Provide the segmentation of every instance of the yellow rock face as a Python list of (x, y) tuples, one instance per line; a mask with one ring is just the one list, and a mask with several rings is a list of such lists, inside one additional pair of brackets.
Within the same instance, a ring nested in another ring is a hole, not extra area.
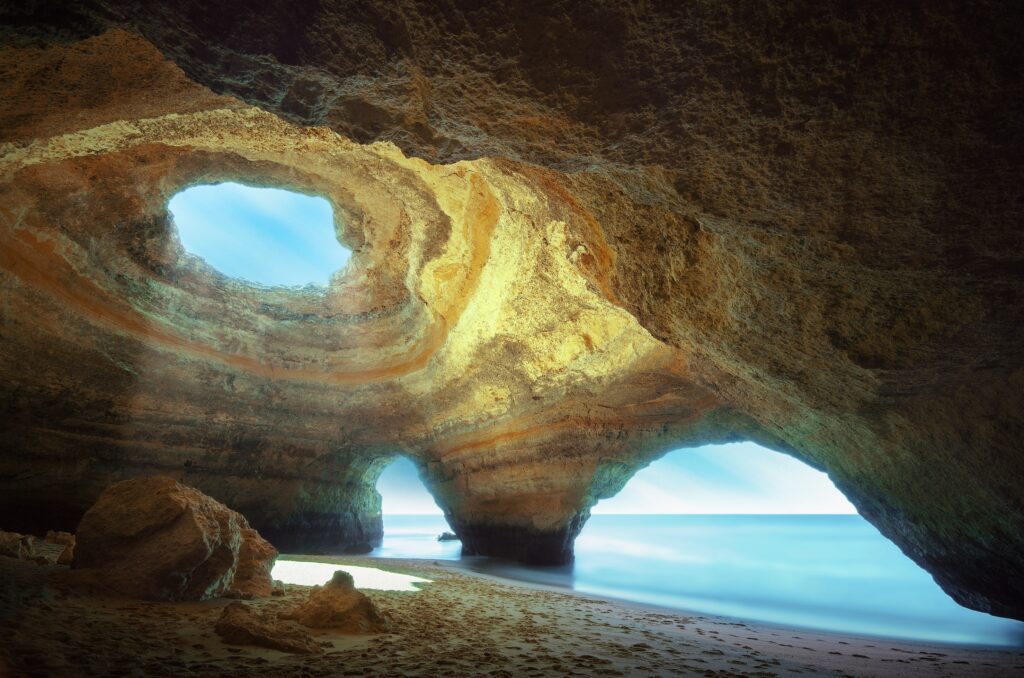
[[(864, 514), (965, 605), (1020, 617), (1024, 603), (1024, 529), (1021, 328), (1020, 136), (1018, 52), (993, 15), (947, 16), (942, 8), (884, 17), (827, 12), (819, 19), (789, 7), (723, 14), (714, 2), (640, 11), (624, 1), (581, 17), (536, 16), (499, 1), (483, 13), (404, 3), (358, 15), (329, 0), (297, 18), (273, 3), (234, 26), (163, 3), (155, 10), (128, 2), (83, 2), (80, 27), (35, 17), (0, 50), (0, 406), (0, 497), (12, 530), (70, 529), (104, 486), (122, 477), (168, 472), (237, 509), (282, 551), (343, 549), (380, 539), (378, 473), (396, 452), (413, 457), (468, 551), (564, 563), (593, 502), (617, 491), (639, 467), (677, 447), (746, 437), (823, 467)], [(229, 180), (315, 193), (329, 199), (352, 260), (324, 292), (262, 288), (224, 277), (181, 249), (166, 201), (186, 186)], [(897, 42), (919, 57), (909, 62), (870, 47)]]

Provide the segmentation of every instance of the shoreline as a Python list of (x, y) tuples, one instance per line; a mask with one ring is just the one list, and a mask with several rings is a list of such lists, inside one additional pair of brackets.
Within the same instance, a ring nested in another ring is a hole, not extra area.
[[(529, 587), (556, 592), (564, 592), (581, 596), (601, 598), (625, 607), (633, 607), (641, 610), (669, 614), (677, 614), (695, 618), (699, 617), (730, 623), (739, 622), (765, 629), (772, 629), (785, 632), (799, 632), (829, 635), (844, 639), (852, 638), (872, 642), (890, 642), (908, 645), (916, 644), (925, 647), (944, 646), (954, 649), (990, 650), (1024, 654), (1024, 636), (1019, 645), (1002, 645), (940, 640), (932, 640), (907, 637), (867, 634), (825, 629), (809, 626), (789, 625), (781, 623), (699, 611), (633, 600), (613, 595), (590, 593), (571, 588), (488, 573), (456, 565), (452, 568), (469, 575), (493, 579), (498, 582), (509, 582)], [(430, 560), (428, 559), (409, 559), (371, 558), (367, 560)], [(439, 563), (457, 563), (462, 562), (440, 560)]]
[[(665, 676), (669, 675), (756, 676), (822, 675), (827, 676), (1002, 676), (1024, 670), (1024, 652), (883, 639), (795, 629), (661, 608), (463, 570), (449, 561), (371, 558), (364, 556), (284, 556), (280, 559), (376, 568), (430, 579), (415, 592), (363, 589), (392, 620), (392, 632), (370, 636), (348, 636), (329, 631), (310, 631), (324, 649), (323, 655), (293, 655), (258, 647), (225, 645), (213, 632), (214, 622), (230, 600), (220, 599), (190, 603), (163, 603), (107, 597), (75, 586), (66, 568), (0, 558), (0, 662), (0, 675), (127, 675), (168, 676), (197, 673), (206, 676), (276, 675), (439, 676), (487, 675), (492, 676)], [(311, 587), (288, 585), (284, 596), (245, 602), (262, 614), (273, 616), (289, 611), (307, 597)]]

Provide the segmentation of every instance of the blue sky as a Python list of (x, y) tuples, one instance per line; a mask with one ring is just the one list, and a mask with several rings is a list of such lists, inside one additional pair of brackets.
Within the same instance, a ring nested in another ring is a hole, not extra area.
[[(351, 252), (340, 245), (335, 236), (332, 208), (325, 199), (278, 189), (257, 188), (231, 183), (191, 187), (175, 195), (168, 204), (184, 247), (227, 275), (267, 285), (328, 284), (331, 275), (347, 263)], [(599, 503), (593, 513), (856, 513), (825, 475), (791, 458), (747, 442), (674, 451), (637, 473), (617, 496)], [(377, 485), (383, 496), (385, 514), (441, 514), (419, 478), (414, 464), (402, 457), (385, 470)]]
[[(619, 494), (598, 504), (592, 513), (660, 514), (669, 513), (742, 514), (813, 514), (856, 513), (855, 509), (824, 474), (789, 456), (769, 450), (752, 443), (734, 443), (673, 451), (636, 474)], [(377, 486), (382, 495), (384, 513), (441, 514), (419, 478), (415, 465), (406, 458), (399, 458), (383, 472)]]
[(351, 253), (337, 241), (333, 224), (333, 210), (327, 200), (279, 189), (256, 188), (233, 183), (191, 187), (175, 195), (168, 204), (185, 250), (201, 257), (222, 273), (266, 285), (286, 285), (327, 284), (332, 273), (345, 266)]
[(382, 497), (382, 511), (386, 514), (434, 514), (439, 515), (443, 512), (436, 504), (420, 479), (415, 464), (406, 457), (398, 457), (383, 471), (376, 486)]

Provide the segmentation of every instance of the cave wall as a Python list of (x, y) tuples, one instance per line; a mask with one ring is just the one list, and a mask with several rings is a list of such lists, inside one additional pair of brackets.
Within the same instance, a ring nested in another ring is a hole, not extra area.
[[(3, 334), (3, 442), (0, 471), (7, 512), (70, 522), (106, 481), (125, 475), (186, 467), (193, 483), (245, 513), (258, 528), (313, 548), (349, 544), (379, 532), (379, 503), (367, 478), (398, 448), (415, 458), (468, 550), (541, 562), (564, 561), (590, 506), (659, 454), (678, 445), (751, 437), (824, 469), (867, 518), (967, 606), (1008, 616), (1024, 615), (1024, 541), (1021, 304), (1024, 288), (1021, 9), (1016, 3), (679, 3), (373, 3), (345, 1), (208, 5), (182, 2), (35, 3), (7, 10), (0, 64)], [(165, 201), (186, 184), (226, 179), (294, 187), (330, 197), (354, 261), (324, 294), (256, 290), (222, 278), (179, 250)]]

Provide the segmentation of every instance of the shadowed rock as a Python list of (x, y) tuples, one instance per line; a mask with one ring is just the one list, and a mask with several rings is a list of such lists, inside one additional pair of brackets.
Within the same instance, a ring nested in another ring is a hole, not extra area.
[(350, 634), (364, 634), (384, 632), (389, 628), (389, 622), (377, 609), (373, 602), (363, 593), (355, 589), (352, 575), (339, 569), (333, 575), (331, 581), (322, 587), (317, 587), (311, 592), (308, 600), (283, 618), (293, 619), (310, 628), (327, 628)]
[(63, 546), (63, 548), (58, 557), (56, 563), (62, 565), (70, 565), (73, 560), (75, 544), (76, 542), (75, 535), (67, 532), (51, 530), (47, 532), (44, 542), (48, 544)]
[(169, 600), (199, 600), (218, 596), (231, 589), (269, 596), (272, 586), (269, 571), (277, 554), (248, 524), (242, 516), (196, 490), (182, 485), (171, 478), (158, 476), (124, 481), (108, 488), (83, 518), (78, 529), (73, 565), (77, 569), (102, 570), (108, 589), (127, 596)]
[(35, 550), (35, 546), (36, 538), (30, 535), (25, 535), (15, 532), (0, 531), (0, 556), (4, 556), (18, 559), (27, 560), (31, 559), (36, 555)]
[(231, 602), (223, 611), (215, 626), (215, 632), (225, 643), (237, 645), (254, 645), (297, 654), (319, 654), (323, 652), (310, 635), (292, 624), (287, 624), (271, 620), (257, 615), (252, 609), (240, 602)]

